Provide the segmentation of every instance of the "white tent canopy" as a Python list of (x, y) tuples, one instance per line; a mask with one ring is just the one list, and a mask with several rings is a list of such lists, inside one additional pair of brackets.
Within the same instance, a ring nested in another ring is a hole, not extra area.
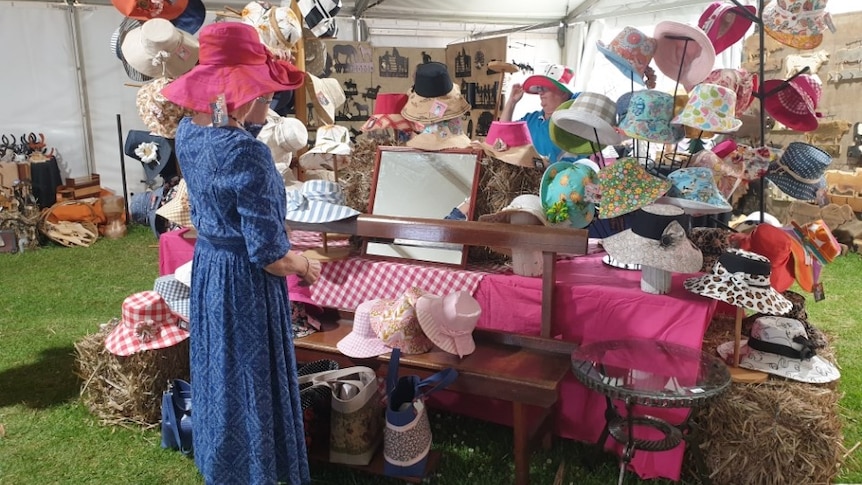
[[(4, 80), (0, 100), (4, 115), (0, 118), (0, 134), (45, 133), (47, 143), (60, 151), (66, 176), (76, 177), (99, 172), (103, 186), (121, 193), (122, 182), (120, 137), (132, 129), (145, 129), (135, 107), (136, 87), (126, 86), (129, 81), (109, 47), (110, 37), (123, 18), (107, 0), (97, 0), (92, 4), (34, 1), (0, 1), (0, 31), (4, 47)], [(507, 34), (510, 57), (540, 68), (543, 64), (563, 62), (578, 69), (578, 89), (602, 91), (611, 96), (617, 87), (604, 81), (604, 76), (589, 76), (594, 65), (602, 69), (603, 56), (595, 56), (595, 40), (610, 41), (623, 26), (632, 25), (649, 33), (657, 21), (668, 19), (694, 23), (710, 0), (490, 0), (346, 0), (339, 15), (339, 39), (366, 40), (377, 45), (400, 47), (443, 47), (451, 43)], [(143, 171), (139, 162), (128, 158), (126, 172), (130, 194), (143, 190)], [(862, 8), (856, 0), (831, 0), (829, 10), (836, 13)], [(228, 6), (241, 7), (245, 2), (235, 0), (217, 3), (205, 0), (212, 12)], [(118, 133), (117, 116), (122, 120), (122, 133)], [(723, 65), (732, 65), (735, 59), (724, 59)], [(207, 21), (215, 19), (211, 11)]]

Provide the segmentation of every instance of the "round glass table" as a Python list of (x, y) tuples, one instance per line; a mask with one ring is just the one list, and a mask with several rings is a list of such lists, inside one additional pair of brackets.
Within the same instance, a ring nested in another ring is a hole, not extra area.
[[(634, 406), (666, 408), (695, 408), (706, 404), (729, 388), (731, 381), (730, 373), (725, 363), (717, 357), (692, 348), (667, 342), (645, 339), (628, 339), (597, 342), (578, 347), (572, 354), (573, 371), (578, 380), (587, 387), (604, 395), (607, 401), (606, 424), (597, 444), (603, 447), (609, 435), (623, 444), (618, 483), (623, 484), (625, 471), (636, 450), (661, 451), (672, 449), (684, 440), (689, 444), (703, 483), (708, 482), (708, 474), (698, 445), (698, 438), (689, 423), (690, 413), (682, 424), (676, 425), (648, 414), (636, 415)], [(623, 401), (626, 415), (621, 415), (613, 400)], [(653, 431), (644, 434), (643, 429)]]

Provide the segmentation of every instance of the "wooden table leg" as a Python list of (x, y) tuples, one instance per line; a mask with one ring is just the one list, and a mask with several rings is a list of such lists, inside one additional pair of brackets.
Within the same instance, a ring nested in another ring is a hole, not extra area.
[(529, 482), (530, 451), (529, 446), (530, 437), (529, 428), (527, 420), (527, 410), (525, 405), (518, 402), (513, 402), (513, 420), (515, 473), (515, 485), (527, 485)]

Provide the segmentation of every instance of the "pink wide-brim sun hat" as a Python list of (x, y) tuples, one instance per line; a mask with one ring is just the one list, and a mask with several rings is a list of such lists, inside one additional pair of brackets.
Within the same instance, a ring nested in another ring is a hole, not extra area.
[[(662, 21), (656, 25), (653, 36), (657, 42), (657, 48), (653, 58), (656, 65), (661, 72), (673, 80), (678, 80), (684, 86), (693, 86), (703, 81), (712, 70), (715, 63), (715, 49), (704, 31), (696, 26), (673, 21)], [(676, 38), (691, 39), (688, 42)]]

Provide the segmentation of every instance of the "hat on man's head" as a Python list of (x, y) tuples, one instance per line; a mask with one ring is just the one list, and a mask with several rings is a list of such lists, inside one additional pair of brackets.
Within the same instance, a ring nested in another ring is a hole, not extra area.
[(631, 228), (602, 239), (602, 245), (605, 250), (618, 264), (637, 264), (670, 272), (693, 273), (700, 271), (703, 263), (702, 252), (688, 239), (683, 225), (688, 226), (687, 217), (680, 208), (665, 204), (656, 203), (646, 206), (632, 214), (628, 219)]
[(254, 28), (239, 22), (220, 22), (204, 26), (199, 33), (200, 51), (199, 64), (190, 71), (169, 84), (161, 91), (168, 99), (181, 106), (198, 112), (209, 113), (213, 110), (209, 104), (220, 95), (224, 93), (228, 113), (262, 95), (282, 91), (295, 89), (302, 85), (304, 73), (288, 62), (275, 59), (261, 42)]
[(633, 93), (629, 99), (625, 114), (619, 124), (619, 128), (630, 137), (656, 143), (678, 143), (683, 137), (683, 130), (671, 124), (671, 120), (674, 116), (674, 97), (667, 93), (656, 90), (640, 90)]
[(588, 185), (596, 185), (596, 173), (588, 166), (583, 164), (561, 161), (552, 164), (545, 170), (540, 183), (540, 196), (547, 220), (552, 224), (570, 226), (576, 228), (584, 228), (592, 222), (595, 214), (595, 204), (587, 200), (586, 193)]
[(761, 255), (740, 249), (730, 248), (720, 256), (711, 273), (699, 277), (686, 279), (683, 287), (692, 292), (710, 298), (722, 301), (734, 306), (758, 312), (776, 315), (782, 315), (792, 310), (792, 304), (770, 285), (771, 265), (769, 259)]
[(333, 158), (339, 155), (344, 156), (351, 155), (353, 148), (353, 144), (351, 140), (349, 131), (346, 127), (338, 125), (328, 125), (320, 127), (316, 130), (315, 146), (299, 157), (300, 166), (306, 169), (319, 169), (334, 170), (338, 167), (334, 166)]
[(551, 118), (552, 122), (563, 130), (595, 143), (601, 143), (607, 145), (613, 145), (621, 142), (624, 138), (615, 130), (616, 120), (616, 103), (603, 94), (591, 92), (584, 92), (574, 99), (569, 108), (561, 110), (555, 110)]
[(335, 123), (336, 110), (344, 104), (346, 97), (343, 89), (338, 79), (332, 78), (320, 78), (307, 72), (307, 76), (311, 81), (311, 83), (306, 82), (306, 91), (312, 103), (317, 117), (319, 121), (318, 125), (329, 125)]
[(308, 142), (308, 132), (304, 123), (297, 119), (292, 117), (285, 117), (277, 116), (276, 118), (267, 122), (263, 127), (257, 137), (258, 140), (262, 141), (269, 147), (273, 157), (274, 162), (290, 163), (293, 154), (299, 150), (306, 147)]
[(627, 26), (607, 45), (598, 40), (597, 47), (607, 59), (631, 81), (642, 86), (645, 85), (644, 77), (646, 69), (651, 61), (656, 50), (656, 40), (633, 27)]
[[(741, 340), (739, 366), (743, 368), (760, 371), (806, 383), (825, 383), (840, 379), (840, 372), (834, 364), (817, 355), (815, 346), (804, 325), (800, 320), (776, 316), (760, 316), (752, 324), (750, 339)], [(719, 345), (716, 350), (723, 359), (728, 360), (733, 358), (735, 342), (729, 341)]]
[(832, 160), (831, 156), (819, 147), (802, 142), (790, 142), (779, 160), (770, 164), (768, 171), (765, 177), (772, 182), (784, 193), (794, 198), (806, 201), (817, 199), (817, 192), (826, 186), (824, 174)]
[(421, 329), (431, 342), (445, 352), (463, 357), (474, 352), (475, 344), (472, 335), (482, 311), (478, 302), (465, 290), (450, 293), (442, 297), (426, 293), (418, 298), (415, 304), (415, 310)]
[(118, 28), (112, 33), (110, 44), (111, 52), (120, 60), (127, 75), (132, 81), (141, 82), (152, 80), (152, 78), (141, 73), (131, 66), (124, 58), (121, 47), (126, 35), (131, 31), (141, 26), (142, 21), (125, 17)]
[[(729, 1), (717, 1), (710, 4), (701, 15), (698, 25), (706, 34), (713, 46), (716, 55), (722, 52), (743, 38), (745, 34), (752, 25), (751, 17), (755, 17), (757, 10), (755, 6), (748, 6), (740, 7)], [(745, 16), (744, 10), (747, 10), (750, 16)]]
[(822, 42), (823, 37), (822, 33), (826, 30), (836, 31), (830, 14), (826, 10), (828, 0), (775, 0), (763, 8), (762, 15), (763, 24), (765, 33), (782, 44), (799, 49), (806, 50), (818, 47)]
[[(604, 144), (597, 146), (594, 141), (591, 145), (590, 141), (560, 128), (554, 121), (552, 116), (549, 125), (549, 132), (551, 141), (559, 148), (565, 152), (577, 155), (589, 155), (606, 148)], [(560, 111), (569, 109), (574, 102), (574, 99), (570, 99), (558, 106), (555, 111)]]
[(345, 205), (343, 190), (339, 184), (329, 180), (317, 180), (309, 180), (303, 183), (300, 189), (287, 191), (287, 207), (286, 220), (291, 221), (311, 223), (318, 223), (329, 222), (346, 219), (360, 214), (359, 212)]
[(787, 81), (776, 79), (771, 79), (764, 82), (763, 93), (773, 93), (765, 98), (763, 102), (763, 107), (769, 115), (789, 128), (797, 131), (808, 132), (816, 130), (819, 125), (817, 108), (822, 94), (822, 86), (818, 77), (806, 74), (801, 74)]
[(436, 123), (459, 117), (470, 110), (470, 104), (462, 97), (459, 86), (453, 82), (445, 64), (438, 62), (430, 62), (418, 65), (416, 69), (413, 88), (409, 91), (408, 101), (400, 113), (408, 120), (425, 124)]
[(169, 162), (173, 151), (171, 144), (166, 138), (153, 135), (148, 132), (141, 130), (130, 130), (126, 138), (124, 146), (124, 153), (129, 156), (141, 162), (144, 170), (147, 181), (154, 181)]
[(534, 148), (529, 130), (525, 121), (517, 121), (509, 122), (493, 121), (483, 142), (479, 144), (486, 154), (510, 164), (517, 166), (544, 169), (548, 162)]
[(156, 18), (170, 20), (174, 19), (181, 15), (187, 8), (189, 0), (174, 0), (170, 1), (158, 0), (112, 0), (112, 4), (123, 16), (143, 21), (145, 21)]
[(657, 42), (657, 47), (654, 57), (654, 62), (660, 71), (673, 80), (677, 80), (684, 86), (693, 86), (703, 81), (713, 68), (715, 61), (715, 49), (704, 31), (698, 27), (674, 21), (662, 21), (656, 25), (653, 36)]
[(636, 158), (627, 157), (618, 160), (612, 164), (601, 169), (598, 176), (600, 189), (601, 199), (599, 206), (599, 217), (603, 219), (609, 219), (629, 213), (653, 203), (670, 189), (670, 181), (655, 176), (647, 172)]
[(668, 174), (667, 178), (671, 182), (671, 186), (666, 196), (659, 198), (658, 202), (672, 205), (682, 208), (686, 213), (696, 215), (703, 215), (724, 213), (732, 211), (732, 207), (720, 192), (715, 182), (714, 174), (711, 168), (690, 166), (678, 169)]
[(360, 129), (363, 133), (368, 131), (391, 129), (403, 131), (421, 131), (422, 125), (411, 121), (404, 118), (401, 113), (408, 100), (408, 95), (401, 93), (379, 93), (374, 102), (374, 112), (363, 125)]
[(457, 117), (443, 121), (433, 123), (425, 124), (421, 133), (418, 134), (407, 141), (405, 145), (409, 147), (427, 151), (434, 151), (457, 148), (468, 148), (472, 142), (463, 132), (463, 123), (461, 118)]
[(535, 94), (539, 94), (539, 88), (543, 88), (547, 89), (551, 88), (559, 90), (569, 95), (573, 94), (573, 88), (570, 86), (574, 79), (574, 71), (567, 66), (555, 64), (549, 64), (546, 68), (543, 74), (533, 75), (529, 77), (524, 81), (523, 86), (524, 91), (528, 93)]
[(428, 352), (434, 345), (424, 333), (417, 316), (415, 307), (418, 299), (427, 293), (419, 287), (411, 287), (395, 299), (380, 299), (375, 301), (370, 310), (370, 319), (371, 327), (379, 339), (389, 348), (399, 348), (403, 354), (416, 354)]
[(150, 131), (151, 135), (174, 139), (179, 122), (185, 117), (190, 115), (194, 112), (171, 101), (162, 94), (162, 89), (171, 84), (174, 80), (164, 77), (159, 77), (142, 85), (138, 90), (136, 97), (136, 106), (140, 118)]
[(121, 322), (117, 325), (105, 339), (105, 346), (108, 351), (119, 356), (128, 356), (142, 351), (166, 348), (177, 344), (189, 337), (189, 332), (179, 327), (180, 316), (172, 311), (162, 296), (155, 291), (150, 290), (132, 294), (123, 301)]
[(186, 73), (192, 69), (198, 61), (199, 55), (199, 43), (191, 34), (179, 29), (168, 20), (157, 18), (146, 21), (139, 27), (133, 29), (126, 34), (122, 42), (121, 49), (126, 62), (142, 74), (151, 77), (168, 77), (175, 78)]

